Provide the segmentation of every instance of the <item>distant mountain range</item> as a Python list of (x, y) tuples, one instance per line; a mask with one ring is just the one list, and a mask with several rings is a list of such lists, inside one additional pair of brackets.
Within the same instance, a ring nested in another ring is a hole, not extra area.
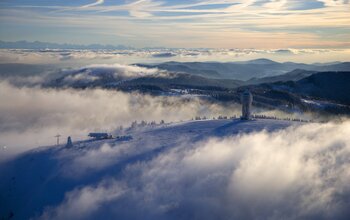
[[(0, 78), (15, 78), (10, 82), (23, 83), (23, 78), (34, 76), (43, 71), (42, 80), (38, 82), (34, 81), (31, 85), (35, 85), (52, 88), (73, 88), (77, 89), (96, 88), (112, 89), (127, 92), (137, 92), (155, 95), (201, 95), (222, 102), (240, 102), (240, 93), (248, 88), (254, 95), (254, 105), (259, 107), (289, 111), (315, 111), (336, 114), (345, 114), (350, 115), (350, 63), (315, 64), (279, 63), (264, 59), (244, 62), (230, 63), (218, 63), (210, 62), (200, 63), (196, 62), (188, 63), (171, 62), (150, 65), (142, 64), (136, 65), (148, 68), (157, 68), (161, 71), (145, 75), (136, 73), (132, 76), (116, 73), (114, 68), (90, 67), (78, 69), (55, 71), (53, 66), (8, 64), (0, 64)], [(248, 80), (238, 80), (237, 74), (243, 78)], [(291, 69), (295, 67), (302, 67), (306, 69)], [(277, 75), (276, 71), (284, 72)]]
[(122, 45), (110, 45), (92, 44), (88, 45), (70, 44), (64, 44), (52, 43), (36, 41), (34, 42), (22, 41), (10, 42), (0, 41), (0, 48), (3, 49), (88, 49), (92, 50), (97, 49), (114, 49), (119, 50), (134, 49), (134, 48)]
[(53, 80), (45, 86), (52, 87), (72, 87), (78, 89), (92, 88), (97, 87), (120, 90), (126, 92), (131, 92), (136, 91), (156, 95), (174, 94), (194, 94), (207, 96), (219, 101), (228, 102), (226, 101), (240, 102), (240, 93), (248, 88), (254, 95), (254, 105), (259, 107), (271, 109), (279, 109), (283, 111), (312, 111), (336, 114), (350, 114), (350, 71), (346, 72), (317, 72), (296, 70), (280, 76), (259, 79), (262, 83), (255, 82), (251, 84), (247, 81), (241, 81), (229, 79), (213, 79), (185, 73), (170, 73), (169, 77), (145, 76), (127, 80), (120, 80), (107, 75), (97, 80), (91, 82), (84, 80), (76, 80), (67, 85), (67, 76)]
[[(266, 59), (259, 59), (243, 62), (230, 62), (226, 63), (212, 62), (168, 62), (157, 64), (136, 64), (139, 66), (150, 68), (156, 68), (173, 72), (177, 72), (186, 73), (194, 75), (198, 75), (209, 78), (230, 79), (241, 80), (245, 81), (250, 80), (255, 83), (254, 80), (258, 78), (272, 77), (288, 73), (297, 69), (317, 72), (326, 71), (350, 71), (350, 62), (339, 62), (331, 64), (308, 64), (288, 62), (281, 63)], [(290, 75), (292, 76), (283, 76), (286, 77), (297, 77), (295, 72)], [(279, 78), (275, 79), (279, 81)]]
[(314, 74), (318, 72), (316, 71), (311, 71), (299, 69), (296, 69), (292, 71), (281, 75), (267, 77), (259, 78), (253, 78), (249, 80), (244, 82), (244, 84), (250, 85), (254, 84), (269, 83), (278, 82), (297, 81), (301, 79), (305, 78)]
[(236, 88), (242, 85), (242, 81), (236, 80), (215, 79), (207, 78), (200, 76), (183, 73), (170, 73), (166, 76), (151, 75), (149, 76), (142, 76), (129, 79), (121, 76), (117, 76), (111, 72), (106, 71), (97, 74), (87, 68), (79, 70), (52, 77), (44, 86), (47, 87), (70, 87), (79, 89), (80, 88), (91, 88), (98, 87), (112, 89), (118, 89), (130, 91), (131, 90), (138, 90), (142, 92), (146, 92), (149, 90), (155, 94), (159, 92), (169, 91), (169, 89), (176, 88), (200, 88), (205, 90), (212, 89), (219, 90)]

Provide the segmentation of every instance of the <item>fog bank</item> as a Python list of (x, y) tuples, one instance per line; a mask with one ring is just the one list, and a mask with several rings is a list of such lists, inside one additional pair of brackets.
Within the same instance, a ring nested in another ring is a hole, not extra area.
[[(271, 133), (265, 131), (224, 138), (212, 138), (195, 143), (185, 142), (162, 153), (149, 161), (137, 162), (127, 167), (119, 178), (111, 176), (105, 178), (98, 183), (78, 188), (66, 194), (64, 201), (59, 205), (46, 208), (40, 219), (56, 219), (69, 218), (80, 219), (111, 218), (134, 219), (289, 219), (347, 219), (349, 215), (350, 181), (350, 122), (346, 121), (339, 124), (330, 123), (326, 124), (308, 124)], [(90, 161), (94, 161), (93, 157), (89, 154)]]

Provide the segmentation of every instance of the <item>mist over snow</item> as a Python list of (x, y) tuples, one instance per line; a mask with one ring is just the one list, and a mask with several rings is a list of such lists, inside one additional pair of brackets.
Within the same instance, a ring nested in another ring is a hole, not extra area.
[[(43, 212), (36, 217), (40, 219), (217, 219), (347, 219), (349, 215), (350, 182), (350, 121), (345, 121), (338, 124), (333, 123), (321, 124), (314, 123), (291, 127), (272, 132), (262, 131), (225, 137), (208, 137), (197, 142), (180, 140), (177, 145), (155, 155), (152, 159), (130, 162), (121, 173), (110, 174), (93, 182), (78, 186), (66, 193), (64, 198), (59, 204), (46, 207)], [(101, 146), (83, 150), (83, 154), (76, 154), (69, 151), (62, 151), (58, 160), (66, 161), (62, 169), (76, 172), (85, 168), (92, 175), (101, 169), (118, 169), (118, 164), (127, 161), (121, 158), (129, 158), (145, 149), (135, 145), (128, 145), (129, 150), (122, 146), (115, 147), (107, 144), (101, 144)], [(66, 178), (77, 178), (61, 171), (60, 175)], [(146, 150), (151, 143), (144, 144)], [(152, 144), (156, 146), (158, 142), (154, 140)], [(93, 169), (96, 165), (100, 169)]]
[(4, 81), (0, 83), (0, 102), (3, 103), (0, 107), (0, 147), (7, 146), (6, 152), (10, 152), (11, 150), (22, 151), (29, 148), (42, 145), (53, 144), (55, 140), (53, 136), (59, 133), (65, 137), (70, 135), (77, 139), (85, 139), (88, 132), (99, 131), (112, 131), (121, 125), (125, 126), (129, 126), (131, 122), (137, 120), (157, 121), (164, 120), (168, 122), (173, 121), (188, 120), (197, 116), (211, 116), (239, 114), (240, 107), (232, 103), (225, 106), (212, 103), (208, 101), (194, 97), (168, 97), (164, 96), (156, 97), (134, 93), (125, 93), (121, 92), (97, 89), (80, 90), (66, 89), (62, 90), (22, 87), (16, 87)]
[[(220, 115), (229, 116), (240, 115), (241, 106), (233, 102), (225, 103), (216, 103), (209, 100), (193, 96), (153, 96), (136, 93), (127, 93), (110, 90), (94, 89), (75, 90), (67, 87), (76, 83), (89, 83), (101, 80), (108, 82), (112, 79), (118, 81), (133, 79), (146, 76), (157, 77), (174, 77), (169, 72), (155, 68), (146, 68), (132, 65), (120, 64), (94, 64), (83, 67), (55, 69), (41, 73), (35, 73), (29, 75), (11, 74), (1, 79), (0, 84), (0, 109), (0, 146), (2, 150), (2, 159), (12, 154), (22, 152), (28, 149), (40, 146), (55, 144), (55, 134), (61, 134), (63, 139), (68, 136), (72, 136), (74, 140), (85, 139), (89, 132), (98, 131), (111, 132), (121, 125), (125, 127), (130, 126), (131, 122), (144, 120), (149, 121), (156, 121), (177, 122), (181, 120), (189, 120), (197, 116), (216, 117)], [(255, 108), (255, 113), (283, 117), (312, 119), (313, 115), (294, 113), (288, 114), (275, 110), (268, 110)], [(57, 84), (57, 79), (61, 79), (63, 89), (56, 89), (44, 88), (43, 85), (53, 82)]]

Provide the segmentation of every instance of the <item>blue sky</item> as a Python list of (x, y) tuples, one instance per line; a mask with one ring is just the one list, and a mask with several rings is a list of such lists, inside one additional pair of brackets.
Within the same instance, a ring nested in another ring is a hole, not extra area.
[(155, 46), (176, 47), (245, 48), (260, 48), (264, 49), (277, 48), (350, 48), (350, 0), (214, 0), (80, 0), (71, 1), (57, 0), (1, 0), (0, 5), (0, 40), (9, 41), (24, 40), (33, 41), (37, 40), (49, 42), (89, 44), (95, 43), (104, 44), (121, 44), (138, 47), (151, 47)]

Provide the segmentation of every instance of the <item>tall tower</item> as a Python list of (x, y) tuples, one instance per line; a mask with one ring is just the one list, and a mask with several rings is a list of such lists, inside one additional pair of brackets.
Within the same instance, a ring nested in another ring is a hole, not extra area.
[(241, 97), (242, 109), (242, 114), (241, 119), (244, 120), (250, 120), (251, 118), (251, 109), (253, 98), (252, 94), (248, 91), (250, 90), (246, 90), (242, 93)]

